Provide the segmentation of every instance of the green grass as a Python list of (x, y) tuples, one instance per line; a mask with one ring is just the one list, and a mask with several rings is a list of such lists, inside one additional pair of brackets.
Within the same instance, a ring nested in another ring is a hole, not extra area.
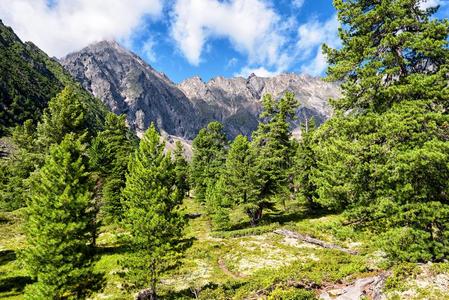
[(17, 259), (18, 252), (24, 247), (24, 237), (22, 230), (23, 210), (19, 210), (11, 213), (2, 213), (0, 216), (0, 299), (22, 299), (23, 290), (27, 284), (33, 282)]
[[(385, 262), (372, 243), (373, 238), (368, 232), (358, 232), (343, 224), (341, 215), (308, 215), (293, 203), (286, 203), (287, 212), (283, 211), (284, 207), (279, 207), (277, 211), (267, 212), (259, 227), (245, 227), (248, 221), (242, 212), (234, 212), (230, 231), (213, 231), (210, 220), (206, 214), (203, 207), (191, 199), (185, 199), (184, 208), (187, 213), (201, 215), (190, 219), (185, 232), (185, 239), (191, 241), (191, 245), (186, 251), (178, 267), (163, 275), (160, 286), (160, 293), (163, 299), (244, 299), (261, 297), (265, 299), (312, 299), (319, 295), (315, 292), (321, 287), (325, 287), (344, 282), (351, 282), (357, 278), (373, 275), (390, 265)], [(23, 287), (32, 281), (17, 260), (16, 253), (25, 246), (22, 224), (23, 216), (21, 211), (2, 215), (0, 227), (0, 299), (22, 299)], [(91, 299), (132, 299), (137, 290), (129, 289), (123, 276), (124, 271), (119, 261), (125, 260), (128, 254), (120, 242), (120, 235), (125, 234), (119, 226), (106, 226), (101, 228), (98, 240), (98, 257), (94, 270), (96, 274), (103, 277), (102, 289), (93, 294)], [(414, 287), (417, 295), (446, 298), (445, 292), (437, 289), (418, 289), (406, 280), (420, 277), (416, 264), (406, 265), (397, 265), (393, 267), (392, 276), (387, 283), (387, 289), (391, 297), (401, 299), (401, 292)], [(335, 250), (325, 249), (272, 233), (276, 228), (286, 228), (346, 247), (359, 250), (360, 255), (351, 255)], [(428, 269), (432, 276), (443, 274), (449, 275), (449, 263), (432, 264)]]

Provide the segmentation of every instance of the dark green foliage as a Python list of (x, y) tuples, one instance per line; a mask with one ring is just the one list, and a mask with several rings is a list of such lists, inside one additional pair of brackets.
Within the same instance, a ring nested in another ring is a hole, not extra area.
[(338, 50), (324, 47), (330, 65), (328, 71), (329, 79), (336, 80), (344, 80), (342, 85), (344, 97), (335, 102), (335, 107), (342, 110), (355, 109), (369, 110), (380, 112), (390, 107), (394, 103), (412, 99), (429, 100), (448, 109), (448, 68), (447, 63), (449, 56), (448, 47), (449, 21), (431, 18), (436, 9), (420, 10), (419, 5), (424, 1), (418, 0), (385, 0), (351, 1), (335, 0), (334, 4), (338, 12), (338, 18), (342, 25), (339, 34), (344, 46)]
[(126, 186), (123, 192), (124, 196), (124, 217), (123, 224), (130, 234), (128, 244), (132, 251), (132, 255), (124, 264), (128, 270), (127, 275), (130, 281), (138, 287), (149, 287), (152, 297), (156, 297), (156, 288), (160, 273), (170, 266), (174, 265), (178, 256), (179, 240), (181, 238), (185, 220), (178, 208), (183, 198), (177, 187), (173, 163), (170, 156), (164, 154), (164, 143), (160, 141), (160, 135), (152, 124), (144, 135), (137, 150), (130, 161), (126, 178)]
[(90, 207), (92, 183), (87, 172), (87, 159), (84, 154), (86, 149), (75, 136), (71, 134), (65, 137), (60, 145), (55, 145), (51, 147), (50, 155), (46, 157), (46, 164), (30, 178), (30, 200), (28, 204), (26, 232), (28, 246), (24, 253), (25, 262), (31, 273), (37, 279), (36, 283), (26, 288), (25, 299), (55, 299), (78, 298), (86, 291), (86, 284), (91, 276), (91, 250), (90, 246), (91, 236), (90, 224), (91, 220)]
[(0, 159), (0, 164), (5, 176), (2, 177), (1, 186), (2, 193), (0, 193), (0, 210), (5, 211), (11, 211), (25, 206), (28, 193), (23, 193), (29, 189), (26, 179), (37, 167), (43, 163), (44, 155), (38, 152), (36, 145), (36, 136), (35, 127), (31, 120), (26, 120), (23, 125), (15, 128), (12, 135), (11, 141), (15, 149), (10, 153), (8, 157), (4, 159)]
[(250, 151), (250, 143), (246, 137), (240, 135), (235, 138), (230, 147), (226, 162), (226, 167), (223, 176), (224, 185), (222, 197), (227, 197), (229, 200), (231, 205), (235, 207), (241, 207), (249, 216), (254, 226), (257, 222), (259, 218), (257, 214), (264, 199), (261, 198), (261, 192), (260, 187), (261, 183), (260, 179), (256, 176), (255, 164), (254, 157)]
[(4, 135), (8, 127), (12, 127), (18, 124), (22, 124), (26, 119), (38, 120), (49, 100), (53, 97), (63, 88), (62, 84), (51, 71), (47, 68), (45, 56), (40, 53), (36, 53), (26, 45), (21, 42), (11, 29), (5, 26), (0, 21), (0, 111), (0, 136)]
[(32, 120), (25, 121), (23, 125), (15, 128), (12, 135), (12, 139), (17, 149), (5, 160), (2, 163), (8, 176), (4, 181), (3, 186), (4, 193), (1, 194), (0, 199), (1, 206), (5, 209), (9, 210), (25, 206), (26, 201), (27, 191), (26, 180), (33, 171), (39, 169), (45, 162), (44, 158), (48, 152), (51, 145), (60, 143), (68, 133), (76, 134), (77, 138), (82, 138), (84, 142), (90, 143), (98, 130), (102, 127), (104, 116), (103, 106), (85, 92), (81, 91), (78, 87), (70, 85), (50, 101), (36, 129)]
[(449, 168), (449, 127), (447, 77), (448, 50), (447, 46), (448, 22), (430, 18), (435, 9), (421, 11), (418, 7), (420, 1), (406, 0), (397, 1), (386, 0), (382, 1), (335, 1), (340, 20), (344, 26), (340, 33), (344, 46), (339, 50), (325, 49), (331, 65), (328, 72), (331, 79), (344, 79), (342, 100), (334, 101), (338, 113), (316, 132), (313, 139), (313, 146), (318, 168), (312, 171), (311, 180), (317, 187), (317, 202), (326, 207), (336, 209), (347, 209), (348, 223), (368, 228), (380, 234), (379, 242), (393, 259), (415, 261), (440, 260), (448, 256)]
[(185, 195), (189, 192), (190, 188), (189, 165), (185, 157), (184, 152), (184, 148), (181, 142), (177, 141), (175, 145), (176, 147), (173, 153), (173, 161), (175, 169), (174, 170), (176, 178), (178, 188), (181, 194)]
[(295, 119), (297, 109), (299, 104), (294, 95), (288, 92), (279, 101), (275, 101), (270, 95), (266, 95), (263, 100), (263, 111), (260, 116), (261, 122), (256, 130), (253, 134), (253, 140), (251, 144), (250, 151), (254, 161), (253, 166), (254, 174), (254, 178), (257, 178), (256, 188), (259, 192), (258, 199), (247, 211), (251, 216), (252, 221), (255, 225), (262, 216), (263, 209), (272, 207), (271, 198), (279, 193), (282, 197), (288, 194), (289, 183), (290, 179), (289, 176), (292, 167), (295, 150), (294, 143), (291, 139), (291, 127), (290, 122)]
[(75, 86), (69, 85), (53, 99), (49, 103), (48, 107), (45, 111), (37, 127), (38, 143), (43, 150), (47, 149), (50, 145), (60, 143), (67, 133), (73, 133), (89, 142), (95, 137), (97, 131), (102, 130), (104, 119), (104, 115), (97, 112), (99, 111), (92, 108), (96, 104), (94, 99), (85, 92)]
[(90, 159), (89, 163), (91, 169), (98, 175), (97, 182), (102, 193), (101, 208), (103, 217), (109, 222), (119, 221), (122, 217), (123, 213), (122, 204), (122, 191), (125, 186), (125, 176), (130, 155), (137, 146), (137, 137), (126, 127), (126, 115), (118, 116), (112, 113), (107, 114), (103, 131), (99, 132), (93, 142), (89, 153)]
[(224, 176), (221, 176), (216, 182), (210, 181), (207, 184), (206, 192), (205, 197), (205, 203), (208, 213), (211, 218), (214, 229), (220, 230), (228, 228), (230, 224), (229, 214), (231, 207), (232, 202), (228, 197), (229, 194), (227, 188), (228, 189), (227, 181)]
[(191, 166), (191, 182), (194, 189), (196, 200), (203, 202), (205, 199), (205, 194), (207, 186), (210, 182), (214, 183), (218, 180), (226, 158), (227, 140), (223, 130), (223, 125), (218, 122), (212, 122), (205, 128), (201, 129), (199, 133), (193, 141), (193, 156)]
[(315, 159), (315, 154), (312, 147), (313, 145), (312, 137), (316, 129), (314, 119), (312, 118), (302, 125), (301, 139), (298, 145), (293, 169), (294, 187), (300, 202), (305, 205), (308, 209), (312, 210), (317, 208), (316, 197), (317, 199), (317, 187), (311, 179), (311, 175), (317, 167), (317, 163)]

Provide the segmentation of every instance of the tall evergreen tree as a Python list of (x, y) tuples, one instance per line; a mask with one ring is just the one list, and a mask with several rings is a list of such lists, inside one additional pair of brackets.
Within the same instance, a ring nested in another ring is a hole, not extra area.
[(218, 122), (210, 122), (206, 128), (201, 129), (199, 133), (193, 141), (193, 156), (191, 166), (191, 182), (195, 191), (195, 197), (200, 201), (204, 201), (205, 197), (205, 194), (208, 183), (215, 183), (220, 176), (221, 169), (223, 168), (226, 157), (227, 145), (227, 140), (223, 130), (223, 125)]
[(218, 180), (214, 181), (210, 180), (207, 184), (205, 196), (205, 205), (209, 216), (212, 222), (214, 229), (222, 230), (227, 228), (230, 224), (230, 219), (229, 215), (233, 205), (228, 195), (229, 195), (227, 188), (228, 188), (224, 174), (221, 175)]
[(99, 186), (101, 197), (101, 211), (107, 222), (117, 222), (122, 218), (123, 212), (121, 201), (122, 197), (122, 191), (125, 186), (125, 177), (130, 155), (137, 146), (137, 137), (126, 127), (126, 115), (117, 116), (113, 113), (109, 113), (106, 117), (104, 128), (93, 141), (92, 146), (89, 152), (90, 156), (90, 167), (97, 175), (96, 181)]
[(260, 195), (261, 191), (259, 189), (260, 185), (259, 178), (257, 178), (254, 164), (254, 160), (250, 150), (250, 143), (247, 137), (239, 135), (234, 140), (230, 147), (226, 162), (226, 166), (223, 177), (225, 185), (223, 192), (222, 197), (226, 196), (232, 205), (242, 207), (250, 218), (252, 225), (256, 225), (258, 218), (256, 213), (264, 200)]
[(43, 116), (37, 127), (38, 142), (44, 152), (50, 145), (60, 143), (64, 138), (67, 133), (72, 133), (84, 138), (90, 142), (95, 136), (98, 131), (102, 129), (103, 123), (103, 112), (98, 111), (99, 108), (94, 107), (93, 100), (84, 92), (74, 86), (68, 85), (54, 98), (49, 103), (48, 108), (45, 109)]
[(26, 206), (26, 197), (24, 197), (24, 191), (28, 190), (28, 183), (25, 179), (29, 177), (29, 176), (43, 160), (43, 154), (38, 152), (36, 148), (36, 137), (35, 126), (31, 120), (26, 120), (22, 126), (18, 126), (13, 130), (12, 139), (15, 149), (10, 153), (6, 159), (1, 159), (1, 163), (3, 168), (3, 174), (0, 185), (1, 185), (0, 202), (0, 210), (4, 210), (8, 211), (20, 208)]
[(28, 246), (25, 252), (25, 262), (31, 273), (38, 281), (34, 284), (27, 287), (25, 293), (25, 299), (66, 299), (71, 297), (80, 298), (86, 290), (86, 284), (91, 276), (91, 250), (90, 246), (91, 236), (90, 224), (91, 218), (90, 212), (92, 182), (87, 172), (87, 161), (85, 155), (85, 148), (75, 136), (71, 134), (65, 137), (60, 145), (53, 145), (44, 166), (31, 177), (30, 199), (27, 210), (26, 234)]
[(181, 194), (184, 196), (189, 192), (190, 188), (189, 165), (185, 157), (184, 151), (184, 147), (180, 141), (176, 141), (175, 148), (173, 155), (174, 170), (176, 178), (178, 188)]
[(51, 145), (60, 143), (68, 133), (73, 133), (86, 142), (90, 143), (98, 130), (101, 129), (103, 123), (104, 107), (99, 104), (89, 95), (78, 87), (73, 85), (68, 85), (63, 91), (50, 100), (41, 120), (38, 124), (36, 129), (32, 120), (25, 121), (23, 125), (16, 128), (13, 132), (13, 140), (18, 149), (13, 153), (8, 164), (9, 176), (5, 183), (5, 197), (2, 201), (8, 206), (15, 208), (24, 206), (26, 201), (26, 180), (32, 172), (40, 168), (45, 162), (45, 156), (49, 151)]
[(183, 198), (177, 187), (173, 164), (170, 155), (164, 155), (164, 144), (153, 124), (152, 124), (141, 140), (138, 148), (129, 163), (124, 192), (124, 206), (125, 210), (123, 223), (130, 234), (128, 243), (132, 251), (131, 255), (124, 263), (128, 270), (127, 274), (130, 280), (139, 287), (148, 286), (149, 299), (156, 299), (157, 285), (160, 273), (170, 266), (175, 265), (185, 220), (178, 208)]
[(317, 186), (311, 179), (312, 174), (317, 167), (317, 163), (315, 159), (315, 154), (313, 148), (313, 135), (316, 129), (315, 120), (312, 118), (301, 125), (301, 138), (298, 145), (293, 169), (294, 185), (298, 196), (301, 203), (305, 205), (308, 209), (312, 210), (317, 208), (316, 197), (317, 199)]
[(297, 109), (299, 104), (294, 95), (288, 92), (278, 101), (274, 100), (271, 95), (266, 95), (263, 99), (263, 111), (260, 116), (261, 121), (257, 129), (253, 134), (253, 140), (251, 144), (251, 154), (254, 158), (254, 162), (255, 178), (258, 178), (259, 200), (257, 205), (251, 209), (250, 214), (253, 215), (252, 220), (256, 223), (260, 220), (264, 208), (272, 207), (271, 198), (277, 194), (285, 194), (288, 188), (290, 170), (293, 165), (295, 147), (291, 139), (291, 127), (290, 122), (295, 119)]
[(342, 26), (339, 31), (339, 35), (342, 41), (342, 48), (333, 50), (325, 45), (324, 50), (330, 64), (328, 71), (329, 80), (342, 80), (343, 98), (333, 102), (336, 108), (345, 111), (351, 109), (381, 112), (390, 107), (394, 103), (412, 99), (429, 100), (448, 109), (448, 59), (447, 40), (449, 32), (449, 21), (432, 18), (438, 7), (423, 9), (424, 0), (360, 0), (354, 1), (334, 0), (334, 4), (338, 12), (338, 18)]
[(337, 111), (335, 117), (318, 130), (316, 135), (317, 143), (313, 146), (319, 168), (312, 174), (312, 181), (316, 184), (319, 204), (333, 208), (348, 208), (349, 223), (367, 227), (379, 233), (386, 251), (392, 258), (415, 261), (444, 258), (448, 255), (449, 186), (447, 165), (449, 134), (448, 45), (449, 24), (447, 20), (439, 20), (431, 17), (437, 8), (422, 9), (421, 0), (344, 1), (336, 0), (335, 4), (342, 27), (339, 32), (343, 43), (342, 49), (323, 48), (330, 61), (328, 73), (330, 79), (343, 80), (343, 98), (333, 101)]

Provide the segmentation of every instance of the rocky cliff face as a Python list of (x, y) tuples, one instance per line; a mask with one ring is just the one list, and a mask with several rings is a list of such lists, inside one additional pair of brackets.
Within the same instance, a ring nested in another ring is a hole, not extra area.
[(118, 114), (127, 114), (128, 125), (140, 135), (153, 121), (161, 131), (162, 130), (168, 134), (188, 139), (192, 138), (202, 125), (198, 121), (198, 117), (194, 108), (189, 100), (165, 75), (156, 71), (137, 56), (123, 48), (115, 42), (105, 41), (92, 45), (76, 53), (71, 54), (60, 61), (76, 80), (94, 95), (99, 98), (114, 112)]
[(232, 78), (217, 77), (205, 83), (198, 77), (187, 79), (178, 86), (190, 100), (204, 119), (211, 119), (218, 120), (224, 123), (228, 133), (232, 136), (239, 134), (249, 135), (257, 127), (259, 114), (261, 110), (261, 99), (266, 94), (270, 94), (277, 99), (281, 97), (288, 91), (293, 92), (301, 103), (300, 107), (297, 112), (298, 119), (295, 123), (296, 127), (306, 119), (313, 117), (320, 123), (327, 119), (331, 114), (331, 110), (328, 104), (328, 99), (341, 97), (338, 85), (325, 82), (318, 78), (290, 73), (268, 78), (257, 77), (253, 74), (247, 78), (238, 77)]
[(193, 138), (202, 127), (212, 120), (217, 120), (223, 123), (229, 136), (233, 137), (239, 134), (249, 135), (257, 126), (258, 121), (257, 117), (261, 110), (261, 98), (268, 92), (278, 99), (287, 91), (293, 91), (301, 103), (295, 127), (306, 118), (315, 117), (319, 123), (328, 118), (331, 112), (328, 102), (328, 98), (336, 98), (340, 96), (338, 85), (325, 82), (320, 79), (304, 75), (290, 74), (283, 74), (270, 78), (263, 78), (252, 75), (248, 78), (237, 77), (233, 78), (217, 77), (206, 83), (198, 77), (189, 78), (177, 86), (163, 74), (155, 70), (136, 55), (123, 48), (115, 42), (104, 41), (88, 47), (76, 53), (71, 54), (61, 60), (66, 69), (88, 90), (101, 99), (114, 113), (127, 113), (129, 126), (140, 134), (154, 121), (160, 129), (170, 135), (188, 140)]

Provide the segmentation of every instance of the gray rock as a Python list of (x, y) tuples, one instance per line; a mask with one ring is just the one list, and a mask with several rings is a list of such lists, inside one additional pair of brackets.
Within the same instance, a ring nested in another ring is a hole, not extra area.
[(297, 111), (298, 119), (294, 124), (294, 133), (299, 134), (299, 124), (313, 116), (320, 124), (332, 114), (327, 99), (340, 97), (340, 90), (337, 84), (325, 82), (319, 78), (290, 73), (268, 78), (257, 77), (253, 74), (247, 78), (239, 77), (232, 78), (216, 77), (206, 83), (200, 77), (192, 77), (176, 85), (162, 73), (155, 70), (136, 55), (112, 41), (104, 41), (89, 46), (81, 51), (71, 54), (60, 60), (63, 65), (75, 79), (94, 95), (102, 100), (113, 112), (126, 114), (129, 126), (140, 135), (153, 121), (164, 134), (184, 140), (192, 140), (199, 130), (209, 122), (215, 120), (222, 122), (229, 137), (232, 138), (239, 134), (250, 136), (251, 132), (257, 127), (259, 114), (261, 110), (261, 98), (268, 93), (279, 99), (287, 90), (294, 93), (302, 105)]
[(114, 112), (118, 114), (126, 114), (129, 126), (139, 134), (149, 127), (151, 121), (155, 123), (160, 130), (172, 135), (188, 139), (192, 139), (203, 124), (198, 122), (199, 118), (189, 99), (163, 74), (155, 70), (134, 54), (112, 41), (104, 41), (92, 45), (76, 53), (70, 54), (60, 61), (70, 74), (95, 96), (99, 98)]

